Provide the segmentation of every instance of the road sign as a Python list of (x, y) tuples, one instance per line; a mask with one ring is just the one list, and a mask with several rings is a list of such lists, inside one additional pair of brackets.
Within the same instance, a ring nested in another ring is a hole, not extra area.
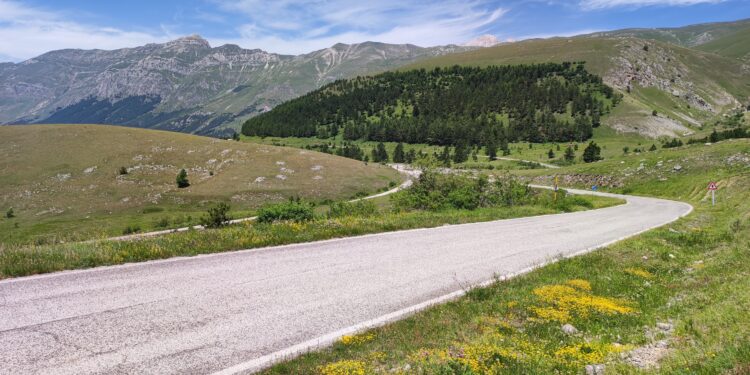
[(598, 189), (597, 185), (593, 185), (591, 188), (592, 191), (597, 191)]
[(713, 191), (717, 190), (718, 188), (716, 183), (714, 182), (710, 182), (708, 186), (708, 190)]

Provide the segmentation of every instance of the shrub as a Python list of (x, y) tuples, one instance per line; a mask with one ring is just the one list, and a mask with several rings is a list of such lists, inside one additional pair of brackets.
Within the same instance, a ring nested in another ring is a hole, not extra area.
[(492, 184), (485, 175), (475, 179), (463, 176), (442, 174), (429, 170), (424, 172), (411, 188), (392, 195), (391, 199), (396, 209), (401, 210), (419, 209), (426, 210), (457, 209), (466, 209), (471, 210), (481, 207), (486, 207), (496, 205), (510, 205), (521, 204), (530, 197), (530, 190), (527, 185), (518, 182), (510, 177), (498, 177)]
[(379, 211), (374, 203), (368, 200), (361, 200), (354, 202), (335, 202), (331, 204), (327, 216), (330, 218), (334, 218), (350, 216), (365, 217), (375, 216)]
[(119, 175), (127, 175), (129, 173), (126, 167), (122, 166), (121, 166), (118, 171)]
[(299, 222), (310, 221), (314, 219), (313, 205), (298, 198), (293, 198), (286, 202), (266, 205), (259, 210), (257, 221), (261, 223), (271, 223), (277, 221), (292, 221)]
[(230, 205), (224, 202), (219, 202), (216, 206), (209, 208), (207, 212), (207, 215), (201, 218), (201, 225), (208, 228), (218, 228), (227, 225), (231, 218), (228, 214), (230, 209)]
[(170, 221), (168, 217), (164, 217), (159, 219), (154, 223), (154, 226), (157, 228), (165, 228), (169, 226), (170, 222)]
[(178, 188), (185, 188), (190, 186), (190, 184), (187, 177), (187, 173), (185, 169), (181, 169), (176, 178), (176, 183)]
[(123, 235), (127, 235), (136, 233), (141, 231), (141, 227), (139, 225), (135, 224), (133, 225), (129, 225), (122, 231)]
[(15, 214), (13, 208), (9, 208), (6, 212), (5, 217), (9, 219), (16, 217), (15, 216)]

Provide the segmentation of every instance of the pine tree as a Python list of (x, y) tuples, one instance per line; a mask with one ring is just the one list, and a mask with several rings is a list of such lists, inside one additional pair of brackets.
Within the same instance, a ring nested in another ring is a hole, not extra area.
[(595, 142), (591, 141), (588, 146), (584, 149), (583, 158), (584, 162), (589, 163), (597, 161), (602, 160), (601, 156), (601, 149)]
[(376, 148), (372, 150), (372, 161), (378, 163), (387, 163), (389, 160), (389, 156), (383, 142), (381, 142), (377, 144)]
[(451, 150), (450, 146), (446, 145), (447, 146), (444, 146), (443, 150), (439, 156), (438, 159), (444, 166), (449, 167), (450, 167), (451, 163)]
[(404, 163), (406, 162), (406, 158), (405, 156), (403, 143), (398, 143), (394, 151), (393, 156), (393, 162), (396, 163)]
[(406, 163), (412, 164), (415, 161), (417, 157), (416, 153), (414, 149), (410, 149), (406, 154), (406, 159), (405, 157)]
[(457, 163), (462, 163), (468, 160), (469, 155), (468, 153), (469, 151), (464, 141), (459, 141), (454, 150), (453, 158), (453, 162)]
[(493, 161), (497, 159), (497, 146), (494, 140), (495, 139), (490, 139), (487, 143), (485, 147), (485, 152), (491, 161)]
[(178, 188), (185, 188), (189, 186), (190, 186), (190, 184), (187, 177), (187, 173), (185, 169), (181, 169), (176, 178), (176, 183)]
[(7, 210), (5, 215), (6, 217), (6, 218), (10, 219), (15, 217), (15, 214), (13, 209), (12, 207)]
[(651, 144), (653, 145), (649, 148), (649, 151), (656, 151), (657, 149), (656, 145), (655, 144)]
[(553, 150), (554, 149), (550, 149), (548, 152), (548, 157), (549, 159), (553, 159), (555, 158), (555, 154)]
[(568, 146), (564, 154), (564, 157), (565, 161), (569, 162), (573, 162), (575, 159), (575, 152), (573, 148), (569, 146)]

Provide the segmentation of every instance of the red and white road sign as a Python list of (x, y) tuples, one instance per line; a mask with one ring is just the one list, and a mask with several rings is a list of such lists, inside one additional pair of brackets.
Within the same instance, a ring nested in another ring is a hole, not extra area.
[(714, 182), (710, 182), (708, 186), (708, 190), (713, 191), (717, 190), (718, 188), (716, 183)]

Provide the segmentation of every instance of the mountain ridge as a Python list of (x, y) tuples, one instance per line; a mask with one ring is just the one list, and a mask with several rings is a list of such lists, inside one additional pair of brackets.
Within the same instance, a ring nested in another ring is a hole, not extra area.
[(420, 47), (408, 44), (396, 45), (374, 42), (335, 45), (328, 48), (296, 56), (271, 53), (258, 49), (245, 49), (233, 44), (212, 47), (209, 42), (198, 35), (191, 35), (163, 43), (152, 43), (137, 47), (108, 50), (89, 50), (67, 49), (52, 51), (19, 63), (0, 64), (0, 123), (87, 122), (114, 124), (215, 135), (232, 124), (334, 80), (388, 69), (411, 62), (423, 57), (430, 57), (469, 49), (461, 46)]

